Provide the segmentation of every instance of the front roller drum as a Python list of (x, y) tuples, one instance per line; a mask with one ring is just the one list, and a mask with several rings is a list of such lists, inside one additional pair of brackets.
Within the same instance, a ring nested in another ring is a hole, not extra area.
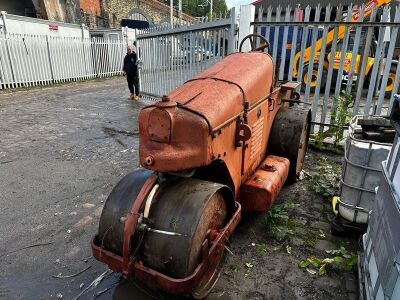
[[(208, 253), (212, 238), (226, 225), (233, 213), (234, 208), (233, 195), (228, 187), (218, 184), (195, 179), (180, 179), (168, 182), (162, 186), (151, 208), (148, 223), (151, 228), (180, 234), (174, 236), (150, 232), (146, 234), (143, 241), (142, 256), (144, 264), (172, 278), (185, 278), (192, 274)], [(223, 251), (220, 251), (219, 256), (203, 275), (190, 294), (195, 298), (201, 299), (207, 295), (218, 279), (223, 259)]]
[(142, 168), (138, 168), (128, 174), (118, 182), (118, 183), (113, 189), (106, 201), (100, 218), (98, 234), (98, 239), (101, 244), (102, 248), (106, 249), (118, 255), (123, 255), (123, 247), (125, 235), (125, 225), (124, 220), (129, 214), (145, 182), (154, 174), (153, 172)]
[(284, 107), (278, 111), (273, 123), (270, 134), (268, 147), (268, 151), (272, 154), (285, 157), (289, 159), (290, 163), (288, 179), (292, 182), (296, 181), (302, 169), (307, 149), (311, 125), (311, 111), (306, 109), (301, 108), (297, 105), (288, 108)]
[(141, 169), (137, 169), (119, 182), (107, 200), (100, 219), (99, 232), (92, 242), (92, 251), (94, 256), (115, 271), (123, 273), (126, 277), (133, 276), (148, 286), (160, 289), (172, 294), (186, 294), (198, 299), (205, 298), (218, 279), (223, 260), (225, 243), (240, 220), (240, 205), (234, 201), (232, 191), (226, 186), (220, 184), (189, 178), (170, 178), (160, 183), (160, 187), (153, 199), (148, 218), (145, 222), (147, 227), (153, 229), (144, 233), (136, 230), (138, 223), (127, 223), (131, 219), (137, 222), (139, 214), (143, 213), (147, 197), (157, 181), (154, 173)]

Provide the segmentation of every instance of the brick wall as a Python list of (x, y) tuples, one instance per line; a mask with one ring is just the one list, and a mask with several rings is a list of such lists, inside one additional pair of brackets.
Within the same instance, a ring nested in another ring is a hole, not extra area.
[[(170, 13), (169, 6), (166, 5), (156, 0), (101, 0), (104, 15), (108, 20), (111, 27), (118, 27), (122, 18), (127, 18), (127, 16), (133, 12), (142, 13), (148, 20), (148, 22), (155, 24), (159, 24), (167, 20), (169, 23)], [(195, 19), (189, 15), (183, 14), (183, 19), (189, 22), (194, 22)], [(177, 12), (175, 11), (174, 15), (177, 16)]]
[(100, 0), (80, 0), (80, 7), (85, 13), (89, 13), (96, 16), (101, 16), (101, 9)]

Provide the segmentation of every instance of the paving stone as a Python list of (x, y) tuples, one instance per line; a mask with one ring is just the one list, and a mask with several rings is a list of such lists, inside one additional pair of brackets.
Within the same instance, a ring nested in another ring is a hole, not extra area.
[(301, 235), (303, 236), (307, 234), (307, 230), (304, 228), (299, 227), (295, 229), (296, 233), (296, 234)]
[(304, 242), (302, 239), (295, 237), (291, 239), (291, 243), (296, 246), (301, 246), (305, 243)]
[(331, 242), (326, 240), (317, 240), (316, 245), (315, 243), (315, 248), (322, 251), (335, 249), (339, 247), (338, 246)]
[(345, 276), (346, 288), (349, 292), (351, 292), (356, 293), (358, 288), (357, 289), (357, 284), (356, 280), (352, 277), (350, 276)]
[(317, 229), (320, 229), (324, 231), (330, 231), (331, 226), (330, 223), (322, 221), (316, 221), (311, 223), (311, 227), (313, 227)]
[(321, 213), (320, 212), (315, 210), (315, 212), (314, 210), (311, 214), (312, 218), (319, 220), (322, 219)]
[(302, 217), (298, 217), (294, 220), (297, 224), (306, 225), (307, 223), (307, 219)]
[(320, 212), (322, 212), (324, 207), (323, 205), (319, 203), (315, 203), (314, 205), (313, 203), (313, 208), (316, 210)]
[(358, 298), (356, 293), (349, 293), (348, 296), (348, 298), (346, 299), (351, 300), (356, 300), (360, 299)]

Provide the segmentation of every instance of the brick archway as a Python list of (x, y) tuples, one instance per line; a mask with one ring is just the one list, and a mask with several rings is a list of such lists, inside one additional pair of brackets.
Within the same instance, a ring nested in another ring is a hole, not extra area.
[(170, 17), (167, 17), (163, 19), (159, 22), (159, 25), (167, 24), (170, 25)]
[(149, 16), (143, 9), (139, 8), (135, 8), (131, 10), (130, 10), (126, 17), (128, 19), (144, 21), (146, 21), (150, 23), (153, 23), (153, 20)]

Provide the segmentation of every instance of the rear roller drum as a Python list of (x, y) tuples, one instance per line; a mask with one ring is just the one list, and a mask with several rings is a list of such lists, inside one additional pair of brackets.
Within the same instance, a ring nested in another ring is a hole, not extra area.
[[(151, 207), (148, 223), (151, 228), (180, 234), (174, 236), (152, 232), (146, 234), (143, 241), (143, 260), (146, 265), (162, 273), (174, 278), (183, 278), (192, 274), (201, 261), (202, 245), (211, 230), (220, 230), (225, 226), (233, 208), (229, 205), (234, 202), (230, 189), (225, 186), (218, 184), (195, 179), (179, 179), (163, 184)], [(193, 291), (192, 296), (199, 299), (204, 298), (209, 292), (217, 281), (222, 264), (222, 254), (217, 263), (210, 267)]]
[(309, 136), (310, 134), (311, 114), (310, 110), (303, 109), (297, 106), (293, 106), (288, 108), (281, 108), (278, 112), (275, 118), (271, 131), (269, 139), (268, 151), (272, 154), (288, 158), (290, 162), (289, 174), (288, 179), (292, 182), (296, 181), (298, 176), (302, 170), (308, 144)]

